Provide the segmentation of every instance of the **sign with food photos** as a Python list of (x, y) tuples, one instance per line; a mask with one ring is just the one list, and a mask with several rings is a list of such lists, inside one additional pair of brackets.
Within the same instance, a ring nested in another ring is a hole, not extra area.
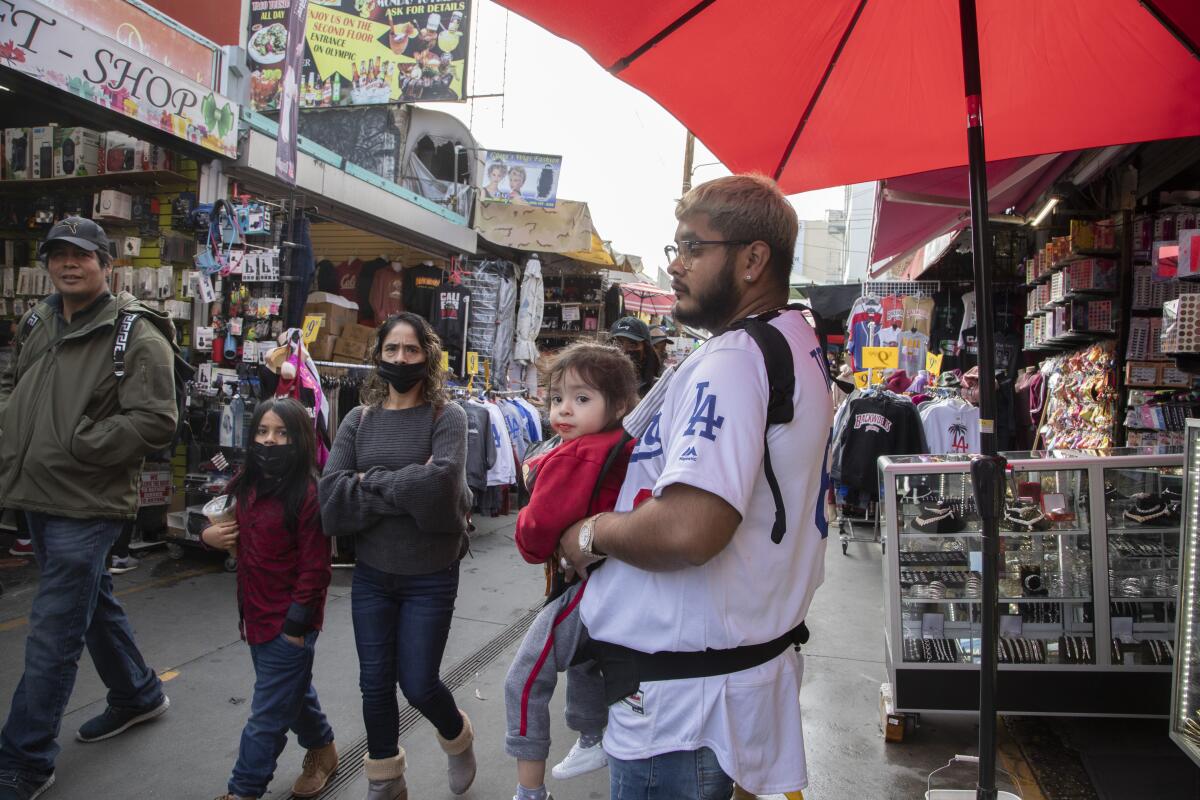
[[(470, 40), (471, 0), (444, 2), (411, 2), (404, 0), (309, 0), (306, 14), (304, 55), (298, 81), (298, 101), (301, 108), (329, 108), (402, 102), (463, 101)], [(251, 109), (272, 112), (280, 107), (289, 37), (287, 23), (292, 0), (251, 0), (248, 23), (247, 52), (251, 75)]]

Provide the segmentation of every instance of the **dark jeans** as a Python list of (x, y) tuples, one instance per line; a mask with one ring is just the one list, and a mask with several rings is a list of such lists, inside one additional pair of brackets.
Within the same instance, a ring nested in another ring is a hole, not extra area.
[(449, 633), (459, 581), (459, 564), (427, 575), (393, 575), (359, 562), (354, 569), (352, 596), (352, 616), (360, 667), (360, 687), (363, 699), (363, 714), (368, 740), (368, 754), (373, 760), (393, 757), (399, 753), (399, 708), (396, 692), (397, 683), (407, 702), (433, 723), (440, 735), (451, 740), (462, 732), (464, 722), (450, 692), (439, 678), (439, 669)]
[(265, 794), (273, 777), (278, 758), (285, 745), (289, 729), (295, 734), (301, 747), (313, 750), (334, 741), (333, 732), (320, 706), (312, 680), (312, 673), (317, 632), (310, 632), (305, 638), (305, 645), (300, 648), (281, 635), (265, 643), (250, 646), (256, 677), (250, 716), (242, 733), (238, 758), (227, 789), (233, 795), (257, 798)]
[(610, 782), (610, 800), (729, 800), (733, 790), (733, 780), (723, 772), (713, 751), (707, 747), (694, 751), (679, 751), (633, 761), (623, 761), (609, 756)]
[(29, 618), (23, 675), (15, 691), (8, 719), (0, 735), (0, 770), (14, 770), (41, 776), (53, 772), (62, 717), (76, 680), (79, 659), (85, 644), (108, 691), (107, 703), (114, 707), (139, 709), (157, 706), (164, 698), (160, 680), (145, 663), (137, 647), (125, 612), (113, 595), (112, 577), (107, 572), (108, 551), (121, 532), (121, 520), (82, 520), (30, 513), (27, 518), (40, 577)]

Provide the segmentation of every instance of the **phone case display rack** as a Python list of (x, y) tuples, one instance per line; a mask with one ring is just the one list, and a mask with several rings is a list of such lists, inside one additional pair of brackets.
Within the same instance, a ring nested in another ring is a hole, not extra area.
[(543, 274), (544, 306), (542, 324), (538, 334), (538, 341), (553, 350), (565, 346), (582, 337), (595, 338), (608, 331), (606, 326), (615, 320), (604, 320), (604, 279), (601, 272), (547, 268)]
[[(1109, 450), (1043, 451), (1007, 454), (1010, 469), (1004, 517), (1001, 521), (999, 572), (998, 708), (1002, 713), (1122, 716), (1166, 716), (1169, 709), (1170, 673), (1176, 650), (1175, 618), (1178, 606), (1182, 454), (1178, 448), (1121, 448)], [(975, 711), (979, 696), (982, 536), (972, 497), (969, 456), (909, 456), (880, 458), (883, 501), (886, 660), (897, 712)]]
[(1174, 664), (1169, 736), (1200, 767), (1200, 597), (1197, 593), (1200, 589), (1200, 420), (1189, 420), (1186, 427), (1184, 495), (1181, 536), (1180, 599), (1176, 633), (1177, 655)]

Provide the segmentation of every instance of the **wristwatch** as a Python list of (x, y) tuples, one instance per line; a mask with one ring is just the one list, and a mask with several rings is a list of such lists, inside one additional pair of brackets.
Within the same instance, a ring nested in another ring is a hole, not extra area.
[(582, 525), (579, 536), (579, 543), (580, 551), (585, 555), (592, 558), (600, 558), (604, 554), (594, 551), (594, 537), (596, 521), (605, 514), (601, 513), (588, 518)]

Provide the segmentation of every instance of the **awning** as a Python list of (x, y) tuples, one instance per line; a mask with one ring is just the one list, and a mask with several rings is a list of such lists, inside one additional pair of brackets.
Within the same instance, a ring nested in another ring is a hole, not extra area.
[(649, 283), (638, 282), (620, 284), (626, 311), (654, 315), (669, 315), (673, 308), (675, 303), (674, 292)]
[[(922, 247), (968, 226), (970, 217), (967, 167), (954, 167), (882, 181), (877, 197), (871, 263), (879, 266), (871, 272), (872, 277), (880, 275), (914, 254)], [(1022, 212), (1076, 160), (1077, 152), (993, 161), (988, 164), (989, 213), (997, 215), (1012, 207)], [(905, 278), (915, 279), (925, 267), (914, 273), (911, 267), (905, 270)], [(936, 259), (928, 256), (933, 248), (927, 248), (923, 260), (926, 267)], [(942, 245), (941, 252), (950, 244), (948, 237)]]
[[(607, 253), (593, 223), (587, 203), (559, 199), (553, 209), (524, 205), (476, 201), (475, 228), (483, 238), (495, 244), (529, 252), (569, 254), (594, 254), (598, 249)], [(612, 264), (611, 254), (607, 254), (606, 266)]]

